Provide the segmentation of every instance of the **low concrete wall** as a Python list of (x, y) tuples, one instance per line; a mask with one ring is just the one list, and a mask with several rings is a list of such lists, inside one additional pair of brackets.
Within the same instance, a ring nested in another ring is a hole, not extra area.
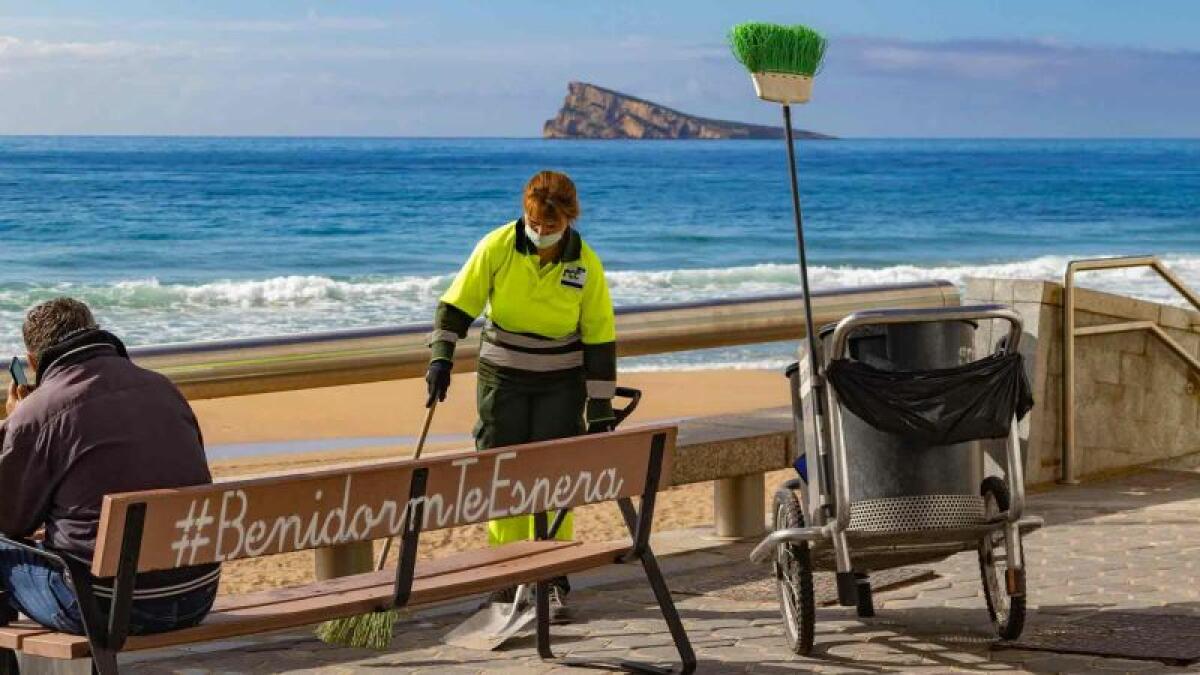
[[(680, 421), (676, 454), (671, 477), (671, 485), (678, 485), (710, 481), (753, 474), (761, 474), (789, 467), (795, 452), (792, 414), (789, 407), (756, 410), (748, 413), (694, 418)], [(782, 389), (788, 386), (788, 381), (781, 376), (779, 385)]]
[[(1181, 359), (1147, 332), (1076, 337), (1076, 464), (1079, 478), (1177, 458), (1200, 452), (1200, 382)], [(1013, 306), (1025, 320), (1022, 348), (1037, 403), (1033, 411), (1020, 426), (1028, 484), (1048, 483), (1060, 477), (1062, 446), (1062, 285), (1048, 281), (969, 279), (964, 294), (964, 304), (996, 302)], [(1133, 321), (1155, 321), (1192, 354), (1200, 354), (1200, 313), (1160, 304), (1076, 288), (1076, 327)], [(986, 354), (1005, 329), (1000, 326), (981, 326), (976, 341), (976, 355)]]

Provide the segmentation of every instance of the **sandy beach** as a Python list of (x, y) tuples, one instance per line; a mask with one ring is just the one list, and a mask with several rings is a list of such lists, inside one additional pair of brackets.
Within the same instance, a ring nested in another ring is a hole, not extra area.
[[(219, 479), (390, 457), (402, 457), (410, 453), (424, 414), (424, 381), (406, 380), (192, 402), (209, 448), (220, 455), (222, 451), (251, 452), (263, 447), (268, 453), (213, 460), (213, 473)], [(788, 392), (782, 372), (754, 370), (714, 370), (706, 371), (632, 373), (620, 376), (620, 384), (643, 390), (642, 403), (626, 425), (788, 405)], [(313, 579), (312, 552), (226, 563), (221, 590), (226, 593), (292, 585)], [(470, 432), (475, 420), (474, 373), (455, 374), (448, 400), (439, 407), (431, 428), (432, 443), (426, 453), (471, 448)], [(656, 529), (663, 530), (711, 524), (713, 516), (711, 483), (675, 487), (662, 495), (656, 510)], [(615, 539), (626, 534), (613, 504), (602, 504), (577, 510), (576, 535), (591, 540)], [(426, 533), (422, 539), (422, 555), (429, 556), (482, 546), (486, 540), (482, 526)], [(326, 445), (320, 451), (289, 454), (278, 453), (281, 443)], [(770, 486), (777, 480), (768, 476)]]

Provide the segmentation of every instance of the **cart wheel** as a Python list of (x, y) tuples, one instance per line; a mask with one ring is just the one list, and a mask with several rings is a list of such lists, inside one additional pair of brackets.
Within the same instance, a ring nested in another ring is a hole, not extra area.
[[(1002, 528), (990, 532), (981, 540), (978, 553), (985, 598), (989, 615), (1000, 637), (1007, 640), (1016, 639), (1022, 632), (1026, 613), (1025, 570), (1023, 564), (1018, 573), (1017, 588), (1021, 591), (1015, 594), (1009, 594), (1006, 580), (1008, 571), (1007, 556), (1005, 544), (1006, 530)], [(988, 477), (982, 482), (981, 493), (984, 498), (985, 514), (990, 519), (1009, 509), (1010, 495), (1006, 482), (997, 477)]]
[[(815, 607), (811, 559), (807, 541), (778, 545), (774, 565), (777, 590), (785, 632), (790, 648), (797, 654), (808, 655), (813, 647), (815, 623)], [(793, 491), (784, 487), (776, 491), (773, 500), (774, 530), (803, 527), (804, 519)]]

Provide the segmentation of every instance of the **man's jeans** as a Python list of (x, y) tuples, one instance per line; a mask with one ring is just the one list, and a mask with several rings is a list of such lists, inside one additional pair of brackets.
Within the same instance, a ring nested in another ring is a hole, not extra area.
[[(7, 600), (12, 609), (18, 611), (44, 626), (63, 632), (79, 635), (85, 634), (78, 601), (72, 587), (63, 573), (47, 560), (24, 550), (0, 542), (0, 590), (7, 592)], [(130, 614), (129, 632), (134, 635), (158, 633), (198, 625), (211, 609), (217, 590), (217, 581), (209, 585), (173, 597), (137, 600), (133, 602)], [(109, 604), (107, 599), (99, 598), (98, 603), (103, 614), (107, 615)]]

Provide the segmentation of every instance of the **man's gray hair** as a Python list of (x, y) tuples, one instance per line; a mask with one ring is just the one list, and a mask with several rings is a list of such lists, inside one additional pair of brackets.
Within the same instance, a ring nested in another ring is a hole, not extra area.
[(39, 304), (28, 311), (22, 328), (25, 345), (28, 352), (36, 356), (72, 334), (85, 330), (98, 328), (91, 310), (83, 302), (69, 297), (60, 297)]

